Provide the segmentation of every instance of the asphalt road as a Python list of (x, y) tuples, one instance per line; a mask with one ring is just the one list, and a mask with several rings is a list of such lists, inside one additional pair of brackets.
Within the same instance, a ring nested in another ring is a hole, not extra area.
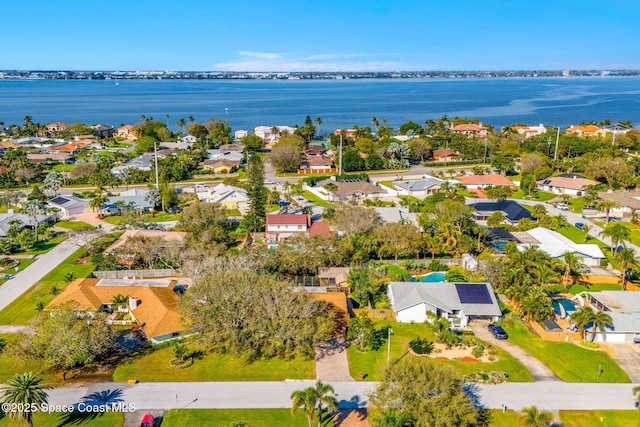
[[(90, 393), (102, 392), (113, 399), (121, 399), (126, 404), (134, 404), (137, 410), (166, 410), (177, 408), (291, 408), (291, 392), (314, 385), (314, 380), (269, 382), (203, 382), (141, 383), (134, 385), (122, 383), (95, 383), (86, 385), (57, 388), (49, 391), (49, 405), (69, 405), (81, 402)], [(633, 384), (565, 383), (557, 380), (531, 383), (507, 383), (496, 385), (469, 385), (480, 404), (489, 409), (501, 409), (503, 405), (516, 410), (533, 405), (545, 410), (635, 410), (635, 400), (632, 394)], [(368, 403), (368, 394), (376, 388), (377, 382), (330, 382), (336, 392), (340, 408), (366, 407)]]

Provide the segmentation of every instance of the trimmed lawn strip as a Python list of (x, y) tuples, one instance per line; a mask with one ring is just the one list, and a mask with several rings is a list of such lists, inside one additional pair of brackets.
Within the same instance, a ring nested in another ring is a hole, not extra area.
[[(481, 362), (474, 363), (451, 360), (447, 361), (424, 357), (425, 362), (447, 364), (454, 367), (462, 374), (466, 375), (483, 371), (502, 371), (508, 373), (508, 380), (512, 382), (530, 382), (534, 380), (527, 369), (514, 358), (497, 347), (492, 347), (498, 357), (498, 361), (485, 363)], [(396, 361), (404, 357), (413, 357), (408, 352), (410, 341), (417, 337), (421, 337), (431, 341), (435, 340), (435, 335), (428, 325), (423, 324), (400, 323), (387, 320), (375, 320), (376, 326), (378, 328), (390, 325), (392, 329), (391, 342), (390, 361)], [(387, 342), (377, 351), (359, 352), (356, 345), (348, 347), (347, 352), (351, 376), (358, 381), (361, 372), (365, 375), (364, 379), (370, 381), (380, 381), (380, 373), (387, 362)]]
[(629, 376), (603, 351), (596, 351), (583, 348), (569, 342), (551, 342), (545, 341), (529, 331), (524, 324), (519, 321), (514, 320), (503, 322), (503, 326), (509, 334), (509, 339), (514, 343), (537, 358), (548, 367), (562, 380), (568, 382), (595, 382), (598, 372), (598, 366), (602, 366), (603, 372), (598, 380), (603, 383), (631, 383)]
[[(287, 379), (315, 379), (315, 363), (313, 359), (306, 360), (300, 357), (290, 360), (276, 358), (248, 363), (244, 357), (238, 357), (227, 354), (210, 353), (195, 359), (193, 365), (184, 369), (174, 369), (169, 366), (169, 361), (173, 358), (172, 347), (166, 347), (123, 362), (116, 369), (113, 376), (114, 381), (123, 382), (133, 379), (144, 382), (213, 381), (281, 381)], [(195, 346), (187, 344), (190, 351), (198, 350)]]
[[(71, 413), (52, 412), (50, 413), (36, 412), (33, 418), (33, 424), (38, 427), (56, 427), (70, 425), (89, 425), (93, 427), (116, 427), (124, 425), (124, 413), (116, 412), (92, 413), (81, 413), (77, 412)], [(25, 420), (18, 419), (2, 418), (0, 421), (0, 427), (25, 427)]]
[(39, 302), (43, 302), (45, 305), (52, 301), (55, 296), (50, 293), (54, 285), (61, 291), (66, 287), (64, 278), (69, 273), (73, 274), (74, 279), (86, 277), (95, 269), (95, 265), (90, 263), (86, 264), (76, 264), (76, 261), (86, 255), (86, 249), (80, 248), (46, 275), (37, 283), (7, 307), (0, 312), (0, 324), (26, 324), (37, 312), (36, 307)]
[(82, 221), (71, 221), (61, 220), (63, 221), (58, 221), (55, 225), (55, 226), (75, 231), (87, 229), (91, 229), (95, 228), (93, 226)]
[[(299, 410), (293, 417), (290, 409), (172, 409), (163, 417), (162, 424), (163, 427), (190, 427), (195, 426), (226, 427), (242, 422), (251, 427), (271, 427), (275, 426), (308, 427), (306, 417), (303, 410)], [(333, 422), (328, 423), (324, 423), (323, 427), (333, 426)]]
[(334, 208), (337, 206), (334, 204), (332, 204), (320, 198), (317, 195), (307, 190), (303, 191), (301, 195), (310, 202), (315, 204), (318, 206), (326, 208)]
[(490, 427), (511, 427), (519, 425), (520, 415), (516, 411), (508, 409), (505, 413), (501, 410), (490, 410)]
[(639, 415), (637, 410), (595, 410), (589, 411), (567, 410), (560, 410), (559, 413), (561, 421), (565, 427), (594, 427), (598, 426), (617, 427), (624, 427), (633, 426), (638, 425)]

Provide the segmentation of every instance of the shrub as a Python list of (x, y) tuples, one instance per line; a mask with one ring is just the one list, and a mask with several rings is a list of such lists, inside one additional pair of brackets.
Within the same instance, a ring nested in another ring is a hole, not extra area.
[(474, 347), (472, 351), (472, 355), (477, 358), (479, 358), (483, 356), (484, 352), (485, 349), (483, 344), (477, 343), (475, 347)]
[(448, 269), (448, 267), (442, 264), (437, 260), (433, 260), (429, 265), (429, 270), (433, 272), (443, 271), (447, 271)]
[(448, 348), (459, 345), (462, 341), (462, 340), (458, 333), (450, 329), (446, 329), (439, 334), (438, 340), (447, 346)]
[(422, 355), (427, 355), (432, 353), (434, 349), (434, 346), (432, 342), (425, 340), (420, 337), (417, 337), (409, 343), (411, 349), (414, 353)]

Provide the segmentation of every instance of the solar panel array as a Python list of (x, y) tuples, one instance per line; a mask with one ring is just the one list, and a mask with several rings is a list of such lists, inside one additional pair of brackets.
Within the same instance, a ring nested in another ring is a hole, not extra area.
[(466, 304), (492, 304), (492, 299), (490, 293), (486, 284), (482, 283), (459, 283), (455, 285), (461, 303)]
[(69, 199), (62, 197), (56, 197), (50, 201), (52, 202), (51, 203), (59, 204), (63, 204), (69, 201)]

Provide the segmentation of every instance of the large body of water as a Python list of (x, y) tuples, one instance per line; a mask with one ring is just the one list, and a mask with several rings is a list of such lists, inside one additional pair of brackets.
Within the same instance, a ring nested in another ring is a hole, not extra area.
[(63, 122), (106, 123), (114, 125), (139, 122), (142, 115), (165, 121), (168, 113), (170, 127), (175, 130), (177, 119), (193, 116), (199, 122), (215, 117), (227, 120), (234, 129), (249, 129), (261, 125), (302, 125), (306, 115), (322, 118), (321, 132), (358, 125), (371, 127), (371, 118), (386, 119), (389, 126), (396, 127), (410, 119), (422, 124), (427, 119), (434, 119), (443, 115), (476, 118), (498, 127), (519, 122), (565, 127), (585, 121), (629, 120), (636, 125), (640, 124), (640, 77), (602, 77), (598, 78), (566, 78), (450, 79), (310, 80), (244, 80), (240, 81), (156, 80), (94, 81), (0, 80), (0, 120), (6, 124), (22, 124), (25, 116), (30, 115), (36, 123)]

